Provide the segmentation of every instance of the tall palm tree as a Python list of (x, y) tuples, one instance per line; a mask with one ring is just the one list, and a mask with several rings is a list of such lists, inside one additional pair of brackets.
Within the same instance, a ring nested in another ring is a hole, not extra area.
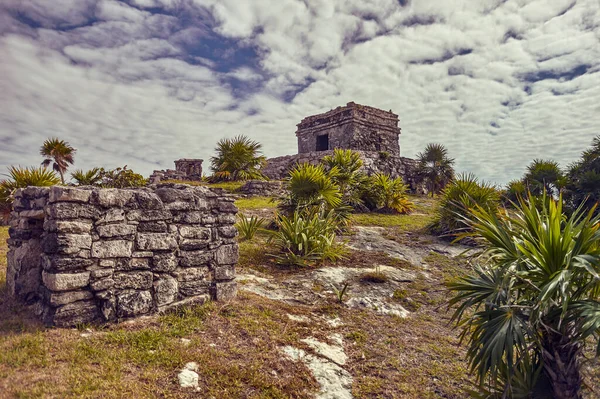
[(448, 182), (452, 180), (454, 176), (454, 170), (453, 166), (455, 161), (448, 156), (448, 150), (444, 145), (430, 142), (422, 153), (417, 154), (418, 165), (417, 166), (417, 175), (426, 182), (428, 189), (432, 196), (442, 190)]
[(252, 140), (245, 136), (241, 135), (231, 139), (221, 139), (217, 144), (216, 151), (218, 155), (211, 157), (211, 167), (214, 172), (213, 180), (219, 181), (228, 180), (235, 181), (239, 180), (260, 179), (266, 179), (260, 170), (266, 161), (266, 157), (260, 154), (261, 144)]
[(45, 140), (40, 150), (40, 154), (45, 157), (44, 161), (41, 163), (45, 168), (52, 164), (54, 170), (59, 173), (62, 183), (65, 184), (64, 175), (69, 165), (74, 164), (74, 155), (77, 150), (65, 141), (57, 138), (52, 138)]
[[(474, 273), (448, 285), (456, 294), (449, 304), (458, 306), (453, 316), (469, 345), (467, 354), (472, 370), (476, 371), (481, 390), (496, 398), (527, 397), (552, 397), (560, 399), (580, 399), (582, 382), (580, 363), (584, 342), (589, 339), (600, 339), (600, 217), (594, 215), (594, 208), (586, 212), (581, 207), (568, 217), (563, 212), (562, 195), (557, 202), (544, 194), (542, 201), (520, 199), (513, 212), (498, 214), (477, 206), (467, 218), (474, 232), (469, 234), (483, 245), (484, 250)], [(540, 393), (544, 386), (550, 385), (552, 394)], [(600, 354), (600, 345), (596, 354)]]
[(557, 162), (550, 160), (535, 159), (528, 167), (524, 177), (524, 181), (530, 192), (534, 195), (542, 195), (543, 191), (550, 195), (557, 195), (564, 186), (566, 182), (563, 174)]

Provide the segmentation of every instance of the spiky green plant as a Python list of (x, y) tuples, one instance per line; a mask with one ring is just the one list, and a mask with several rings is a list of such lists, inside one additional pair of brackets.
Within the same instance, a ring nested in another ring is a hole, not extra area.
[(500, 199), (499, 193), (495, 187), (485, 182), (480, 182), (474, 174), (462, 174), (448, 184), (441, 194), (441, 199), (434, 220), (429, 228), (436, 234), (448, 236), (456, 235), (464, 232), (468, 230), (469, 226), (465, 221), (464, 217), (468, 215), (474, 207), (479, 206), (492, 212), (497, 212), (499, 207)]
[(287, 189), (286, 196), (281, 199), (279, 208), (288, 214), (290, 214), (297, 210), (311, 210), (317, 208), (333, 209), (342, 206), (342, 195), (339, 187), (334, 181), (331, 176), (337, 172), (336, 168), (331, 169), (329, 173), (325, 171), (322, 165), (314, 165), (306, 163), (296, 165), (289, 173), (289, 177), (286, 183)]
[(85, 172), (80, 169), (74, 171), (71, 175), (73, 180), (75, 180), (76, 184), (80, 186), (97, 186), (101, 184), (103, 176), (105, 172), (103, 168), (95, 167)]
[[(567, 174), (567, 183), (565, 189), (565, 199), (571, 210), (576, 208), (583, 204), (588, 210), (600, 201), (600, 136), (593, 138), (592, 147), (584, 151), (578, 161), (569, 166)], [(598, 212), (598, 207), (595, 211)]]
[[(596, 354), (600, 355), (600, 218), (594, 215), (594, 208), (586, 212), (580, 207), (570, 216), (564, 215), (562, 197), (557, 201), (545, 197), (541, 203), (520, 199), (511, 212), (502, 212), (476, 205), (465, 218), (472, 232), (467, 235), (476, 240), (484, 248), (474, 272), (448, 285), (455, 294), (449, 305), (457, 306), (453, 318), (468, 343), (467, 356), (482, 388), (493, 391), (499, 397), (516, 397), (515, 390), (530, 386), (526, 397), (552, 397), (564, 399), (581, 399), (582, 380), (580, 372), (582, 349), (587, 339), (595, 339), (599, 343)], [(538, 371), (539, 366), (552, 389), (552, 395), (533, 396), (544, 384)]]
[(264, 226), (265, 222), (265, 218), (260, 218), (256, 216), (247, 217), (242, 213), (237, 213), (238, 220), (235, 225), (241, 237), (246, 240), (251, 240), (258, 231)]
[(54, 172), (43, 167), (18, 167), (12, 166), (8, 168), (8, 179), (0, 181), (0, 211), (2, 218), (6, 221), (12, 209), (13, 195), (18, 188), (24, 188), (30, 186), (52, 186), (61, 182)]
[(426, 183), (429, 192), (432, 196), (442, 190), (454, 177), (454, 159), (449, 157), (448, 150), (443, 144), (431, 143), (426, 146), (425, 150), (417, 155), (417, 163), (416, 173), (419, 178)]
[(74, 164), (74, 155), (77, 150), (64, 140), (60, 140), (57, 138), (52, 138), (45, 140), (40, 150), (40, 154), (45, 158), (42, 163), (45, 168), (52, 164), (53, 170), (59, 173), (61, 182), (65, 184), (64, 176), (69, 165)]
[(361, 171), (363, 163), (359, 153), (348, 149), (335, 149), (332, 155), (328, 155), (322, 158), (321, 162), (324, 166), (326, 171), (330, 176), (334, 183), (338, 184), (342, 197), (343, 203), (350, 206), (357, 206), (362, 204), (361, 198), (361, 189), (367, 179), (366, 174)]
[(335, 242), (336, 231), (339, 227), (339, 220), (333, 209), (326, 213), (315, 213), (311, 215), (302, 212), (296, 211), (289, 217), (280, 214), (276, 219), (277, 231), (270, 232), (269, 243), (274, 244), (280, 252), (272, 255), (279, 263), (285, 265), (307, 266), (327, 260), (336, 261), (343, 258), (344, 246)]
[(377, 173), (369, 177), (368, 181), (363, 187), (362, 200), (369, 209), (384, 212), (396, 212), (402, 214), (408, 214), (414, 209), (414, 205), (409, 199), (407, 195), (408, 187), (404, 183), (401, 177), (396, 178), (392, 178), (388, 175), (381, 173)]
[(506, 186), (502, 193), (502, 200), (505, 205), (509, 205), (509, 204), (517, 202), (519, 198), (525, 198), (527, 195), (527, 186), (523, 180), (511, 180)]
[(557, 195), (565, 184), (565, 178), (557, 162), (550, 160), (535, 159), (527, 168), (527, 171), (523, 180), (528, 189), (533, 195), (540, 196), (545, 192), (551, 195)]
[(210, 180), (215, 181), (232, 181), (256, 179), (262, 180), (267, 178), (261, 172), (261, 167), (265, 164), (266, 158), (260, 154), (261, 144), (248, 138), (248, 137), (241, 135), (230, 139), (226, 138), (219, 141), (216, 148), (216, 156), (211, 157), (211, 167), (214, 173)]

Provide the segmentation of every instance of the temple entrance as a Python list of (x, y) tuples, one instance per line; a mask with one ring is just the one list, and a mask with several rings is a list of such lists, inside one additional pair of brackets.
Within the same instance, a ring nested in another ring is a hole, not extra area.
[(328, 134), (323, 134), (325, 135), (320, 135), (316, 137), (316, 151), (324, 151), (329, 150), (329, 139)]

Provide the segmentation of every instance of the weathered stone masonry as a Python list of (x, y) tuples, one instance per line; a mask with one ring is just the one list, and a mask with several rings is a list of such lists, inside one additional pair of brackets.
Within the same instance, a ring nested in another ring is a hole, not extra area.
[(48, 188), (30, 187), (17, 191), (11, 215), (7, 278), (9, 292), (19, 301), (37, 304), (44, 321), (61, 327), (87, 322), (110, 321), (152, 313), (190, 302), (202, 302), (208, 299), (225, 300), (235, 296), (235, 265), (238, 259), (237, 231), (234, 226), (236, 209), (231, 198), (221, 195), (218, 190), (174, 184), (166, 184), (140, 189), (118, 189), (76, 188), (56, 186)]

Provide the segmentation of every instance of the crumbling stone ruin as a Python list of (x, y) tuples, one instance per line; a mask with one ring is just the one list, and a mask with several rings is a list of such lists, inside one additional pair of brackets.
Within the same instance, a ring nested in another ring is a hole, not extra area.
[(44, 323), (60, 326), (71, 326), (79, 323), (112, 321), (158, 312), (187, 303), (230, 299), (236, 294), (235, 265), (238, 259), (237, 231), (234, 226), (237, 209), (232, 200), (217, 190), (178, 184), (164, 184), (147, 188), (125, 189), (107, 189), (87, 187), (30, 187), (16, 191), (10, 223), (7, 280), (8, 292), (21, 303), (35, 304)]
[(198, 181), (202, 180), (202, 167), (203, 159), (180, 159), (175, 161), (174, 161), (176, 169), (174, 170), (170, 169), (164, 170), (155, 170), (149, 179), (151, 184), (155, 184), (161, 181), (169, 180), (192, 181)]
[(305, 163), (318, 164), (324, 156), (332, 154), (334, 149), (350, 149), (359, 153), (363, 163), (363, 169), (367, 174), (379, 173), (385, 173), (393, 177), (402, 177), (414, 192), (424, 192), (424, 186), (419, 183), (415, 173), (416, 161), (408, 158), (400, 157), (398, 115), (391, 112), (350, 102), (344, 107), (340, 107), (325, 113), (304, 118), (298, 125), (296, 133), (298, 140), (298, 154), (278, 157), (268, 159), (266, 164), (262, 171), (269, 179), (283, 179), (287, 177), (289, 170), (298, 164)]
[(250, 196), (279, 196), (284, 194), (285, 190), (283, 182), (275, 180), (274, 181), (256, 180), (249, 180), (241, 187), (239, 191), (243, 194)]

